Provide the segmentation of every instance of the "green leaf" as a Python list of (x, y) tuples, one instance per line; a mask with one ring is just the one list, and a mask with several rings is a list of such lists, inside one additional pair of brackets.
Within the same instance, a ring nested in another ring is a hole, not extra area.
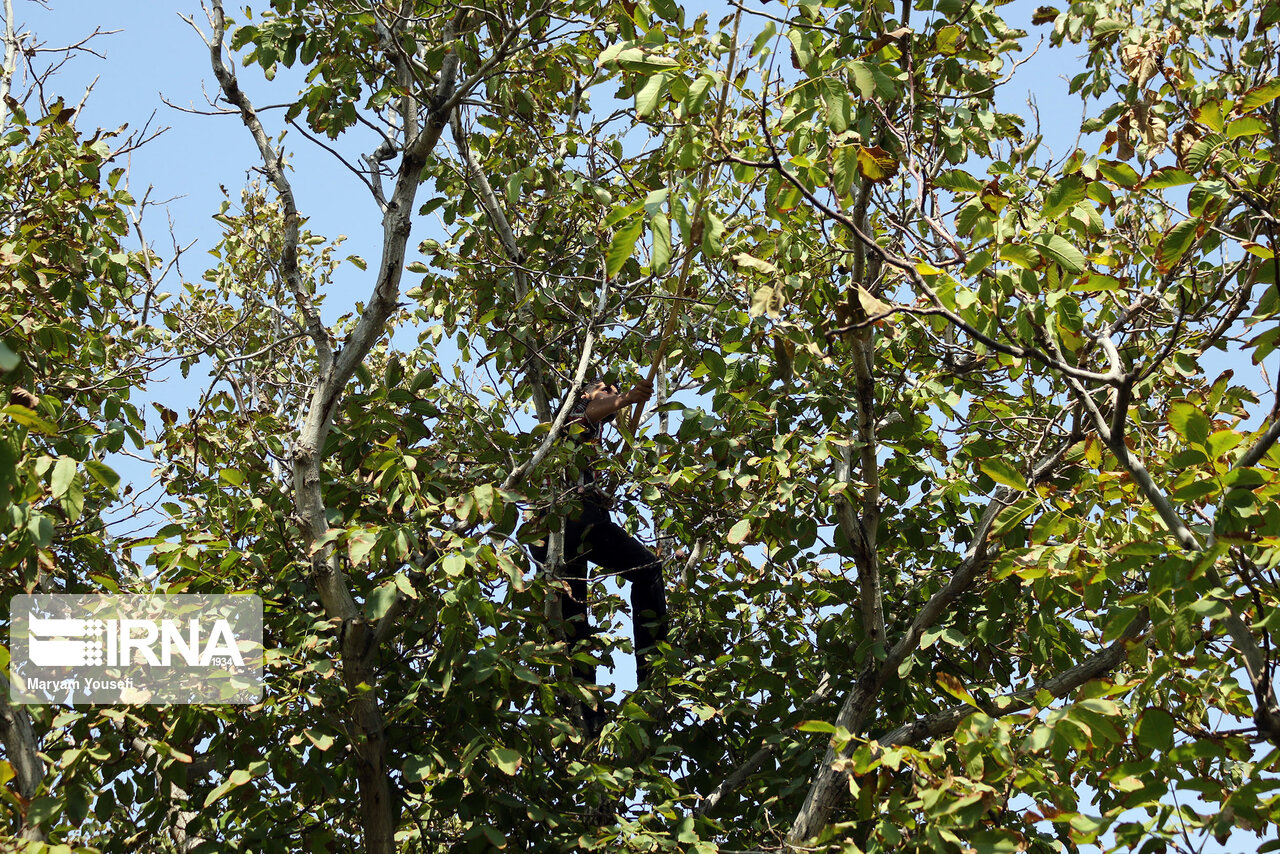
[(348, 538), (348, 557), (353, 566), (361, 564), (372, 550), (377, 542), (377, 537), (373, 532), (366, 530), (358, 530), (351, 533)]
[(703, 211), (704, 226), (702, 240), (702, 251), (709, 257), (718, 257), (723, 250), (723, 236), (725, 228), (723, 221), (710, 211)]
[(699, 114), (705, 103), (712, 86), (717, 83), (719, 77), (703, 71), (692, 83), (682, 102), (685, 113), (690, 116)]
[(431, 758), (420, 755), (409, 755), (405, 760), (402, 766), (402, 772), (406, 780), (410, 782), (419, 782), (429, 778), (435, 763)]
[(1115, 161), (1100, 161), (1097, 168), (1106, 178), (1123, 187), (1134, 187), (1139, 183), (1140, 177), (1136, 171), (1126, 163)]
[(11, 404), (0, 409), (0, 413), (6, 416), (15, 422), (45, 435), (55, 435), (58, 431), (55, 425), (38, 415), (27, 407), (16, 404)]
[(522, 756), (516, 751), (508, 748), (494, 747), (489, 752), (489, 758), (494, 765), (508, 775), (515, 775), (522, 764)]
[(872, 70), (866, 63), (854, 60), (848, 64), (849, 75), (852, 85), (863, 98), (872, 98), (876, 93), (876, 78)]
[(822, 92), (822, 97), (827, 109), (827, 123), (832, 132), (839, 134), (847, 130), (850, 124), (852, 108), (847, 88), (838, 81), (829, 78), (824, 80)]
[(1257, 109), (1280, 97), (1280, 78), (1275, 78), (1262, 85), (1248, 91), (1240, 101), (1237, 108), (1242, 112), (1249, 112)]
[(1078, 174), (1072, 174), (1058, 181), (1047, 191), (1045, 205), (1042, 214), (1046, 220), (1054, 220), (1085, 198), (1086, 192), (1086, 180)]
[(465, 571), (467, 563), (465, 558), (458, 554), (448, 554), (441, 561), (441, 567), (447, 576), (454, 577), (460, 577)]
[(827, 734), (833, 734), (837, 731), (835, 725), (829, 722), (822, 720), (806, 720), (797, 725), (796, 730), (804, 732), (811, 732)]
[(60, 457), (53, 469), (50, 486), (52, 495), (55, 499), (60, 498), (66, 494), (76, 476), (77, 465), (75, 459), (68, 457)]
[(662, 72), (652, 76), (647, 80), (642, 88), (637, 91), (635, 101), (637, 114), (641, 117), (650, 115), (660, 102), (668, 87), (673, 76), (670, 72)]
[(837, 196), (844, 197), (849, 195), (852, 189), (854, 179), (858, 173), (857, 162), (859, 146), (855, 145), (843, 145), (838, 147), (832, 152), (833, 170), (833, 184), (832, 189)]
[(490, 847), (496, 850), (502, 850), (506, 848), (507, 844), (507, 839), (504, 833), (497, 828), (488, 825), (482, 826), (482, 833), (485, 837)]
[(245, 784), (253, 777), (247, 769), (237, 769), (232, 771), (228, 778), (210, 792), (204, 802), (204, 806), (208, 807), (222, 798), (233, 789)]
[(728, 534), (726, 539), (731, 544), (740, 544), (747, 538), (750, 533), (750, 520), (747, 518), (743, 518), (733, 525)]
[(1086, 266), (1086, 259), (1081, 251), (1061, 236), (1055, 234), (1038, 236), (1032, 240), (1041, 255), (1047, 260), (1062, 266), (1067, 272), (1076, 273), (1083, 272)]
[(370, 620), (377, 620), (383, 618), (397, 598), (399, 592), (394, 580), (383, 583), (367, 597), (364, 607), (365, 616)]
[(615, 231), (606, 254), (606, 272), (610, 277), (616, 276), (633, 253), (637, 242), (644, 226), (644, 219), (636, 217)]
[(1212, 426), (1208, 417), (1197, 406), (1185, 401), (1177, 401), (1170, 406), (1168, 419), (1171, 427), (1181, 438), (1195, 445), (1204, 445), (1207, 441), (1212, 430)]
[(21, 360), (19, 356), (12, 350), (8, 346), (5, 342), (0, 341), (0, 372), (8, 372), (17, 368)]
[(797, 66), (801, 69), (806, 69), (814, 62), (814, 54), (811, 44), (814, 39), (813, 33), (807, 30), (796, 28), (792, 28), (787, 31), (787, 36), (792, 45), (794, 56)]
[(979, 468), (993, 480), (1002, 485), (1021, 491), (1027, 491), (1029, 487), (1021, 472), (1012, 464), (1001, 458), (992, 458), (979, 461)]
[(1193, 245), (1197, 237), (1198, 220), (1188, 219), (1178, 223), (1163, 238), (1157, 252), (1157, 268), (1162, 273), (1169, 273)]
[(1267, 131), (1268, 126), (1261, 118), (1254, 116), (1248, 116), (1232, 121), (1226, 126), (1225, 133), (1228, 139), (1233, 139), (1260, 134)]
[(651, 221), (651, 227), (653, 235), (653, 246), (651, 258), (651, 272), (660, 275), (668, 271), (672, 250), (672, 239), (670, 223), (666, 215), (659, 213), (652, 216)]
[(950, 24), (939, 29), (935, 36), (935, 46), (938, 53), (947, 56), (953, 56), (963, 48), (965, 41), (964, 33), (958, 25)]
[(1145, 710), (1139, 719), (1135, 731), (1139, 743), (1150, 750), (1166, 753), (1173, 748), (1175, 727), (1173, 717), (1165, 710), (1153, 707)]
[(972, 175), (962, 170), (953, 169), (941, 172), (934, 182), (936, 186), (956, 192), (980, 193), (984, 184)]
[(1155, 172), (1142, 181), (1141, 188), (1146, 189), (1164, 189), (1194, 183), (1195, 178), (1184, 170), (1172, 167), (1166, 167)]

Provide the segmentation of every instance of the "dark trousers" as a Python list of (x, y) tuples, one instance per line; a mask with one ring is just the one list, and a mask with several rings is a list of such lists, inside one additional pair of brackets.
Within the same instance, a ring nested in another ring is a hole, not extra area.
[[(587, 601), (588, 561), (611, 573), (620, 575), (630, 583), (634, 641), (638, 682), (642, 684), (647, 680), (655, 644), (667, 638), (667, 606), (660, 559), (613, 521), (597, 498), (586, 496), (578, 507), (572, 507), (565, 520), (563, 561), (560, 576), (569, 583), (570, 595), (562, 598), (562, 613), (570, 628), (571, 636), (575, 649), (595, 635), (588, 616)], [(595, 667), (577, 664), (574, 672), (585, 682), (595, 684)], [(530, 548), (534, 561), (545, 564), (547, 549), (545, 540)]]

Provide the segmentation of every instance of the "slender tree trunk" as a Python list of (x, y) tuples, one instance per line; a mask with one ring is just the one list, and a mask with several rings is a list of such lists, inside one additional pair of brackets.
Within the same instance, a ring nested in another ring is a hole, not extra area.
[[(30, 717), (25, 708), (10, 699), (10, 684), (6, 675), (0, 673), (0, 691), (3, 695), (0, 699), (0, 738), (3, 742), (7, 758), (15, 773), (15, 781), (18, 794), (28, 802), (36, 796), (44, 775), (44, 767), (39, 755), (39, 746), (33, 730)], [(44, 830), (38, 825), (28, 824), (25, 816), (18, 838), (22, 840), (43, 842), (46, 838)]]

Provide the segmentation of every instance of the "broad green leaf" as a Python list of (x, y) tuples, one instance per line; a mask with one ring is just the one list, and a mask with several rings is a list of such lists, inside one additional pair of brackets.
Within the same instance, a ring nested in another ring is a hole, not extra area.
[(1272, 80), (1247, 92), (1239, 102), (1238, 109), (1242, 112), (1249, 112), (1257, 109), (1280, 97), (1280, 78), (1273, 78)]
[(1161, 273), (1168, 273), (1173, 269), (1194, 243), (1197, 237), (1197, 231), (1199, 224), (1196, 220), (1188, 219), (1177, 224), (1165, 235), (1158, 249), (1157, 256), (1157, 266)]
[(1063, 267), (1067, 272), (1074, 273), (1083, 272), (1086, 266), (1086, 259), (1081, 251), (1064, 238), (1056, 234), (1037, 236), (1033, 241), (1037, 249), (1044, 258)]
[(1195, 178), (1185, 171), (1174, 167), (1167, 167), (1156, 171), (1142, 181), (1141, 188), (1146, 189), (1162, 189), (1194, 183)]
[(1173, 748), (1175, 727), (1173, 717), (1163, 709), (1153, 707), (1145, 710), (1139, 719), (1135, 731), (1139, 743), (1149, 750), (1166, 753)]
[(848, 196), (852, 192), (853, 183), (858, 171), (858, 155), (859, 147), (855, 145), (843, 145), (838, 147), (832, 152), (833, 170), (833, 179), (832, 190), (840, 197)]
[(992, 458), (979, 461), (979, 468), (993, 480), (1002, 485), (1021, 491), (1026, 491), (1029, 487), (1021, 472), (1012, 464), (1001, 458)]
[(1177, 401), (1170, 405), (1168, 420), (1172, 429), (1183, 439), (1196, 445), (1203, 445), (1207, 442), (1213, 427), (1208, 417), (1197, 406), (1185, 401)]
[(692, 83), (682, 102), (686, 115), (696, 115), (700, 113), (712, 88), (719, 81), (719, 77), (703, 71)]
[(1066, 176), (1052, 185), (1046, 195), (1045, 205), (1042, 214), (1046, 220), (1053, 220), (1072, 208), (1076, 204), (1085, 198), (1086, 190), (1086, 180), (1078, 174)]
[(750, 533), (750, 522), (748, 518), (743, 518), (733, 525), (728, 534), (726, 539), (731, 544), (740, 544), (747, 538)]
[(367, 619), (372, 621), (380, 619), (388, 612), (398, 595), (398, 588), (393, 580), (384, 583), (369, 594), (364, 606), (364, 613)]
[(227, 778), (210, 792), (204, 802), (204, 806), (208, 807), (217, 802), (234, 789), (247, 783), (253, 777), (248, 770), (242, 768), (233, 770)]
[(377, 537), (372, 531), (364, 530), (358, 530), (351, 533), (348, 538), (348, 558), (353, 566), (361, 564), (376, 545)]
[(10, 404), (0, 409), (0, 413), (15, 422), (45, 435), (55, 435), (58, 431), (56, 426), (26, 407), (18, 404)]
[(847, 88), (840, 82), (830, 79), (825, 79), (822, 91), (822, 97), (827, 109), (827, 123), (832, 132), (838, 134), (842, 133), (849, 128), (851, 117), (851, 104)]
[(451, 577), (460, 577), (465, 571), (467, 563), (464, 557), (456, 553), (447, 555), (441, 559), (440, 565), (445, 574)]
[(670, 223), (665, 214), (657, 213), (651, 217), (651, 226), (653, 237), (653, 245), (651, 259), (651, 269), (654, 274), (660, 275), (668, 271), (672, 252), (672, 237)]
[(953, 169), (940, 172), (934, 183), (939, 187), (958, 192), (979, 193), (983, 188), (983, 183), (969, 173), (959, 169)]
[(851, 84), (863, 98), (872, 98), (876, 93), (877, 85), (875, 76), (869, 66), (863, 62), (855, 60), (848, 64), (848, 74)]
[(660, 102), (670, 83), (672, 76), (669, 72), (661, 72), (652, 76), (647, 80), (642, 88), (637, 91), (635, 98), (636, 112), (641, 117), (645, 117), (651, 114)]
[(791, 43), (795, 62), (800, 69), (807, 69), (814, 63), (814, 53), (812, 44), (815, 39), (814, 34), (810, 31), (797, 28), (790, 28), (787, 32), (787, 37)]
[(796, 730), (803, 732), (811, 732), (827, 734), (833, 734), (837, 731), (835, 725), (827, 721), (821, 720), (806, 720), (795, 726)]
[(490, 761), (507, 775), (515, 775), (521, 767), (523, 761), (519, 752), (509, 748), (501, 747), (493, 747), (489, 753)]
[(0, 372), (8, 372), (17, 368), (21, 361), (20, 356), (8, 347), (5, 342), (0, 341)]
[(633, 253), (637, 242), (644, 226), (644, 220), (639, 217), (635, 217), (615, 231), (606, 254), (606, 272), (611, 277), (616, 276)]
[(76, 476), (77, 465), (75, 459), (68, 457), (60, 457), (54, 465), (50, 483), (51, 493), (55, 499), (63, 497), (67, 492)]
[(1123, 187), (1134, 187), (1140, 182), (1140, 176), (1132, 167), (1125, 163), (1117, 161), (1100, 161), (1097, 168), (1106, 178)]
[(709, 257), (718, 257), (723, 249), (723, 237), (725, 229), (724, 222), (709, 210), (703, 210), (703, 223), (702, 248), (704, 253)]
[(1230, 122), (1225, 129), (1225, 134), (1229, 140), (1264, 133), (1268, 130), (1268, 124), (1256, 116), (1247, 116)]

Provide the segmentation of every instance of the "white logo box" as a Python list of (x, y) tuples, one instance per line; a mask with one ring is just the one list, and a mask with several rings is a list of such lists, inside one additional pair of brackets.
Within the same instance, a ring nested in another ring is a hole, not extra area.
[(114, 595), (24, 594), (13, 597), (10, 604), (10, 696), (14, 702), (32, 704), (253, 704), (261, 699), (263, 683), (262, 598), (252, 594), (172, 594)]

